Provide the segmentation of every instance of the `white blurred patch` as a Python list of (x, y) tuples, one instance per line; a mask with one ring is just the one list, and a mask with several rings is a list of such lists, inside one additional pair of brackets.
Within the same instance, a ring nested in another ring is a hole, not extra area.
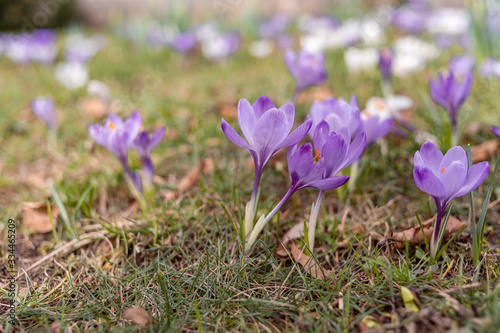
[(77, 89), (83, 87), (87, 83), (88, 79), (88, 70), (86, 66), (76, 62), (65, 62), (59, 63), (55, 66), (55, 76), (58, 82), (66, 88), (70, 90)]
[(383, 28), (376, 20), (372, 19), (366, 19), (361, 24), (361, 37), (362, 41), (368, 45), (373, 46), (383, 44), (386, 40), (385, 33)]
[(109, 103), (111, 100), (111, 92), (108, 86), (104, 83), (100, 81), (94, 80), (90, 80), (87, 86), (87, 92), (91, 95)]
[(468, 31), (469, 23), (470, 19), (466, 9), (462, 8), (441, 8), (441, 9), (434, 11), (430, 18), (428, 20), (426, 26), (427, 31), (434, 34), (442, 34), (453, 35), (455, 36), (464, 34)]
[(257, 58), (263, 58), (269, 56), (272, 52), (274, 47), (272, 42), (268, 40), (259, 40), (251, 43), (248, 50), (251, 55)]
[(368, 48), (362, 49), (351, 47), (345, 51), (344, 56), (344, 60), (349, 71), (355, 73), (364, 70), (372, 68), (378, 63), (378, 59), (379, 57), (377, 49), (373, 48)]
[(393, 73), (397, 76), (405, 76), (412, 72), (420, 71), (424, 68), (427, 62), (434, 59), (439, 55), (440, 51), (435, 45), (423, 41), (413, 36), (408, 36), (399, 39), (395, 42), (393, 47), (394, 51)]

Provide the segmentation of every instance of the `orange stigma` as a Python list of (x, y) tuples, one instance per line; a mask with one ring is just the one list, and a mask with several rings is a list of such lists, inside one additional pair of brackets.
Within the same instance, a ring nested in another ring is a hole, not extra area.
[(109, 128), (111, 128), (113, 131), (116, 127), (115, 124), (111, 122), (108, 124)]
[(371, 113), (369, 112), (365, 112), (365, 115), (368, 117), (372, 116), (371, 115)]
[(140, 131), (141, 133), (144, 129), (144, 125), (142, 123)]
[(441, 170), (441, 173), (445, 173), (444, 172), (446, 168), (444, 166)]
[(315, 156), (313, 157), (314, 163), (318, 162), (321, 158), (321, 153), (318, 153), (317, 149), (315, 149)]

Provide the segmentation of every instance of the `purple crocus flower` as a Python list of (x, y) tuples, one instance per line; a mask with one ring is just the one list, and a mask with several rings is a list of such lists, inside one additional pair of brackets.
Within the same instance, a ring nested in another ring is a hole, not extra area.
[(490, 128), (493, 133), (499, 138), (500, 138), (500, 127), (495, 126), (491, 126)]
[(310, 16), (303, 19), (299, 22), (299, 28), (301, 32), (308, 34), (315, 34), (319, 32), (328, 31), (332, 31), (339, 27), (341, 24), (340, 20), (336, 16), (330, 15), (320, 15), (316, 16)]
[(51, 96), (44, 96), (46, 97), (41, 97), (31, 100), (31, 108), (34, 114), (41, 120), (45, 123), (47, 127), (51, 132), (55, 132), (57, 128), (57, 122), (56, 109), (55, 104)]
[(312, 139), (317, 125), (323, 120), (328, 123), (330, 130), (335, 131), (343, 127), (347, 127), (349, 131), (352, 135), (356, 135), (361, 131), (361, 126), (360, 110), (358, 104), (357, 99), (353, 94), (349, 103), (341, 98), (328, 98), (321, 101), (314, 101), (311, 107), (309, 116), (307, 117), (312, 119), (313, 123), (309, 132), (309, 135)]
[(438, 248), (438, 239), (442, 218), (446, 208), (450, 201), (454, 199), (470, 192), (477, 188), (487, 176), (490, 170), (488, 162), (481, 162), (473, 165), (468, 169), (467, 155), (463, 148), (456, 146), (449, 149), (445, 155), (431, 142), (425, 142), (422, 146), (420, 150), (415, 153), (414, 158), (414, 169), (413, 173), (415, 182), (419, 189), (427, 193), (434, 199), (437, 209), (437, 217), (431, 243), (431, 256), (435, 258)]
[(294, 100), (296, 94), (310, 86), (322, 84), (326, 82), (327, 76), (325, 65), (325, 57), (323, 53), (314, 54), (302, 49), (296, 54), (291, 50), (287, 50), (284, 56), (285, 63), (289, 71), (296, 81), (296, 86), (293, 94), (292, 95), (292, 100)]
[(172, 49), (177, 52), (185, 54), (188, 53), (193, 50), (196, 45), (196, 38), (195, 34), (189, 31), (183, 31), (185, 32), (181, 32), (175, 36), (169, 44)]
[(446, 110), (451, 120), (452, 138), (452, 144), (455, 145), (457, 140), (456, 136), (457, 116), (460, 108), (468, 97), (471, 91), (473, 79), (473, 73), (469, 72), (461, 83), (456, 80), (453, 72), (450, 72), (448, 75), (440, 73), (438, 75), (437, 80), (430, 79), (430, 92), (432, 99)]
[(295, 111), (293, 104), (288, 103), (277, 109), (272, 101), (266, 96), (262, 96), (252, 105), (245, 99), (241, 99), (238, 105), (238, 122), (245, 140), (222, 118), (221, 125), (223, 131), (230, 141), (239, 146), (248, 150), (253, 158), (255, 166), (255, 176), (251, 199), (247, 207), (245, 222), (245, 234), (249, 233), (253, 225), (253, 219), (255, 214), (256, 198), (263, 170), (270, 158), (276, 154), (282, 148), (287, 147), (298, 143), (307, 133), (311, 126), (312, 121), (308, 120), (291, 133), (290, 132), (293, 126)]
[(455, 75), (459, 77), (464, 77), (473, 71), (475, 65), (475, 61), (474, 57), (468, 54), (457, 55), (452, 57), (449, 61), (448, 66), (449, 70)]
[(130, 117), (124, 121), (117, 114), (110, 114), (106, 120), (104, 126), (90, 123), (88, 126), (90, 137), (98, 144), (106, 148), (114, 154), (119, 160), (123, 166), (128, 180), (133, 182), (133, 176), (128, 163), (128, 152), (137, 136), (138, 136), (142, 126), (142, 117), (138, 111), (134, 111)]
[[(291, 182), (289, 189), (282, 199), (266, 217), (262, 216), (251, 233), (246, 245), (247, 251), (255, 241), (258, 235), (267, 222), (271, 219), (287, 200), (297, 191), (304, 188), (312, 187), (320, 190), (319, 198), (315, 206), (319, 207), (325, 191), (329, 190), (342, 186), (349, 180), (349, 176), (336, 176), (340, 171), (358, 159), (365, 146), (366, 138), (364, 133), (359, 134), (351, 144), (351, 136), (348, 129), (345, 126), (336, 132), (330, 130), (327, 122), (323, 121), (316, 127), (314, 134), (314, 154), (313, 147), (310, 142), (301, 146), (294, 145), (290, 148), (287, 154), (287, 158), (288, 166)], [(312, 233), (313, 241), (316, 218), (313, 224), (309, 223), (309, 229)], [(312, 216), (314, 213), (317, 219), (317, 212), (312, 212)]]
[(402, 6), (395, 10), (392, 14), (391, 20), (391, 24), (409, 33), (417, 34), (423, 31), (429, 18), (429, 11), (427, 5), (422, 3), (413, 2), (408, 4), (409, 5)]
[(282, 34), (287, 29), (291, 22), (287, 16), (283, 14), (274, 14), (269, 19), (265, 20), (259, 25), (258, 30), (260, 38), (265, 39), (272, 39), (276, 38)]
[(38, 29), (33, 32), (32, 41), (32, 59), (42, 64), (53, 64), (57, 56), (57, 46), (56, 48), (57, 35), (55, 31), (48, 29)]
[(135, 139), (132, 143), (132, 149), (136, 150), (139, 154), (141, 158), (146, 182), (146, 187), (151, 189), (153, 182), (152, 184), (152, 179), (154, 175), (154, 167), (150, 157), (152, 150), (160, 143), (163, 138), (165, 134), (166, 129), (167, 128), (163, 127), (150, 134), (143, 130)]
[(29, 63), (32, 59), (31, 45), (32, 43), (32, 35), (27, 33), (20, 34), (9, 34), (5, 35), (4, 42), (4, 52), (6, 56), (16, 63), (22, 65)]
[(392, 73), (392, 64), (394, 56), (392, 50), (388, 48), (382, 48), (379, 52), (379, 57), (378, 66), (383, 79), (386, 83), (391, 81)]
[(361, 112), (362, 130), (366, 132), (366, 144), (369, 145), (373, 143), (379, 139), (385, 136), (390, 130), (394, 119), (390, 116), (384, 116), (381, 114), (371, 113), (367, 110)]

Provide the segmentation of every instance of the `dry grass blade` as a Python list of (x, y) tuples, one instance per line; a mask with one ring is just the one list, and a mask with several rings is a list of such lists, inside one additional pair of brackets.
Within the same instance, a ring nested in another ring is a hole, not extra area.
[(299, 263), (311, 276), (320, 280), (327, 280), (331, 279), (332, 274), (331, 270), (322, 269), (314, 259), (311, 259), (311, 257), (305, 254), (292, 242), (291, 245), (291, 252), (293, 257), (295, 261)]
[[(422, 223), (424, 230), (423, 234), (420, 227), (418, 224), (414, 226), (395, 233), (394, 232), (390, 239), (394, 241), (393, 245), (395, 249), (401, 249), (405, 247), (405, 238), (410, 245), (417, 245), (423, 242), (424, 238), (424, 233), (429, 243), (434, 229), (433, 224), (435, 217), (432, 218)], [(450, 236), (461, 229), (466, 223), (461, 221), (454, 217), (450, 215), (444, 234), (445, 238)]]

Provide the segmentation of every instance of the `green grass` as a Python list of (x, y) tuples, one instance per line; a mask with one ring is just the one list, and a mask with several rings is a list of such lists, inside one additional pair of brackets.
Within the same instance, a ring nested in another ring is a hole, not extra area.
[[(363, 155), (355, 193), (328, 191), (319, 217), (322, 228), (317, 231), (316, 259), (323, 268), (333, 270), (333, 279), (325, 282), (311, 277), (292, 258), (279, 256), (274, 252), (286, 229), (306, 218), (317, 191), (305, 190), (297, 193), (268, 225), (251, 256), (242, 255), (237, 235), (221, 204), (236, 222), (250, 196), (254, 172), (245, 166), (250, 155), (227, 140), (220, 129), (220, 103), (236, 104), (241, 97), (253, 101), (265, 93), (279, 106), (285, 103), (294, 86), (278, 52), (263, 60), (252, 59), (244, 50), (220, 66), (196, 56), (186, 59), (166, 51), (138, 50), (121, 41), (109, 37), (109, 45), (90, 62), (90, 77), (107, 83), (122, 107), (120, 115), (127, 117), (134, 108), (140, 109), (147, 129), (167, 125), (167, 136), (153, 154), (159, 176), (163, 178), (148, 211), (135, 210), (117, 159), (90, 141), (85, 124), (103, 120), (89, 118), (78, 109), (78, 101), (86, 97), (85, 89), (69, 92), (57, 85), (50, 67), (14, 66), (5, 59), (1, 60), (0, 75), (8, 79), (0, 81), (0, 200), (2, 221), (14, 216), (19, 223), (17, 238), (18, 301), (16, 329), (48, 331), (53, 321), (74, 332), (101, 331), (138, 332), (138, 325), (124, 319), (123, 311), (132, 306), (144, 308), (153, 318), (147, 332), (248, 332), (358, 332), (368, 323), (375, 323), (380, 331), (427, 331), (499, 332), (499, 318), (500, 230), (498, 205), (489, 210), (485, 237), (487, 249), (478, 270), (472, 265), (470, 228), (454, 242), (436, 265), (419, 249), (395, 251), (380, 241), (394, 232), (416, 224), (415, 210), (424, 221), (433, 216), (434, 204), (414, 185), (412, 156), (420, 146), (410, 139), (388, 136), (389, 156), (382, 158), (378, 144), (368, 147)], [(466, 104), (460, 117), (482, 123), (478, 133), (465, 133), (461, 144), (476, 144), (493, 138), (486, 125), (499, 123), (497, 97), (500, 82), (476, 77), (472, 96)], [(339, 51), (327, 54), (328, 86), (337, 98), (356, 94), (362, 106), (369, 97), (381, 94), (378, 73), (348, 74)], [(428, 98), (428, 78), (444, 65), (451, 52), (444, 52), (429, 70), (394, 82), (396, 91), (411, 96), (416, 105), (413, 111), (414, 123), (439, 137), (444, 127), (435, 124), (422, 97)], [(67, 212), (67, 222), (60, 217), (54, 233), (39, 235), (21, 225), (21, 202), (47, 200), (52, 184)], [(43, 125), (28, 110), (30, 98), (49, 93), (54, 97), (61, 119), (57, 154), (47, 147)], [(287, 187), (285, 154), (264, 170), (259, 212), (266, 212)], [(201, 183), (172, 201), (162, 199), (200, 159), (212, 157), (216, 168), (201, 178)], [(414, 313), (404, 306), (399, 289), (403, 286), (414, 292), (420, 312)], [(465, 196), (454, 201), (452, 214), (462, 220), (468, 220), (469, 197)], [(299, 123), (309, 111), (311, 100), (296, 105), (296, 118)], [(33, 263), (63, 246), (64, 250), (23, 274)], [(477, 207), (481, 206), (490, 177), (476, 192)], [(113, 63), (109, 55), (121, 49), (123, 58)], [(2, 236), (1, 259), (6, 261), (6, 236)], [(0, 330), (13, 331), (2, 315)], [(131, 154), (132, 167), (140, 166), (138, 157)], [(446, 120), (444, 112), (436, 106), (437, 118)], [(347, 209), (345, 229), (337, 230)], [(7, 268), (0, 270), (3, 283)], [(70, 232), (75, 228), (79, 239)]]

